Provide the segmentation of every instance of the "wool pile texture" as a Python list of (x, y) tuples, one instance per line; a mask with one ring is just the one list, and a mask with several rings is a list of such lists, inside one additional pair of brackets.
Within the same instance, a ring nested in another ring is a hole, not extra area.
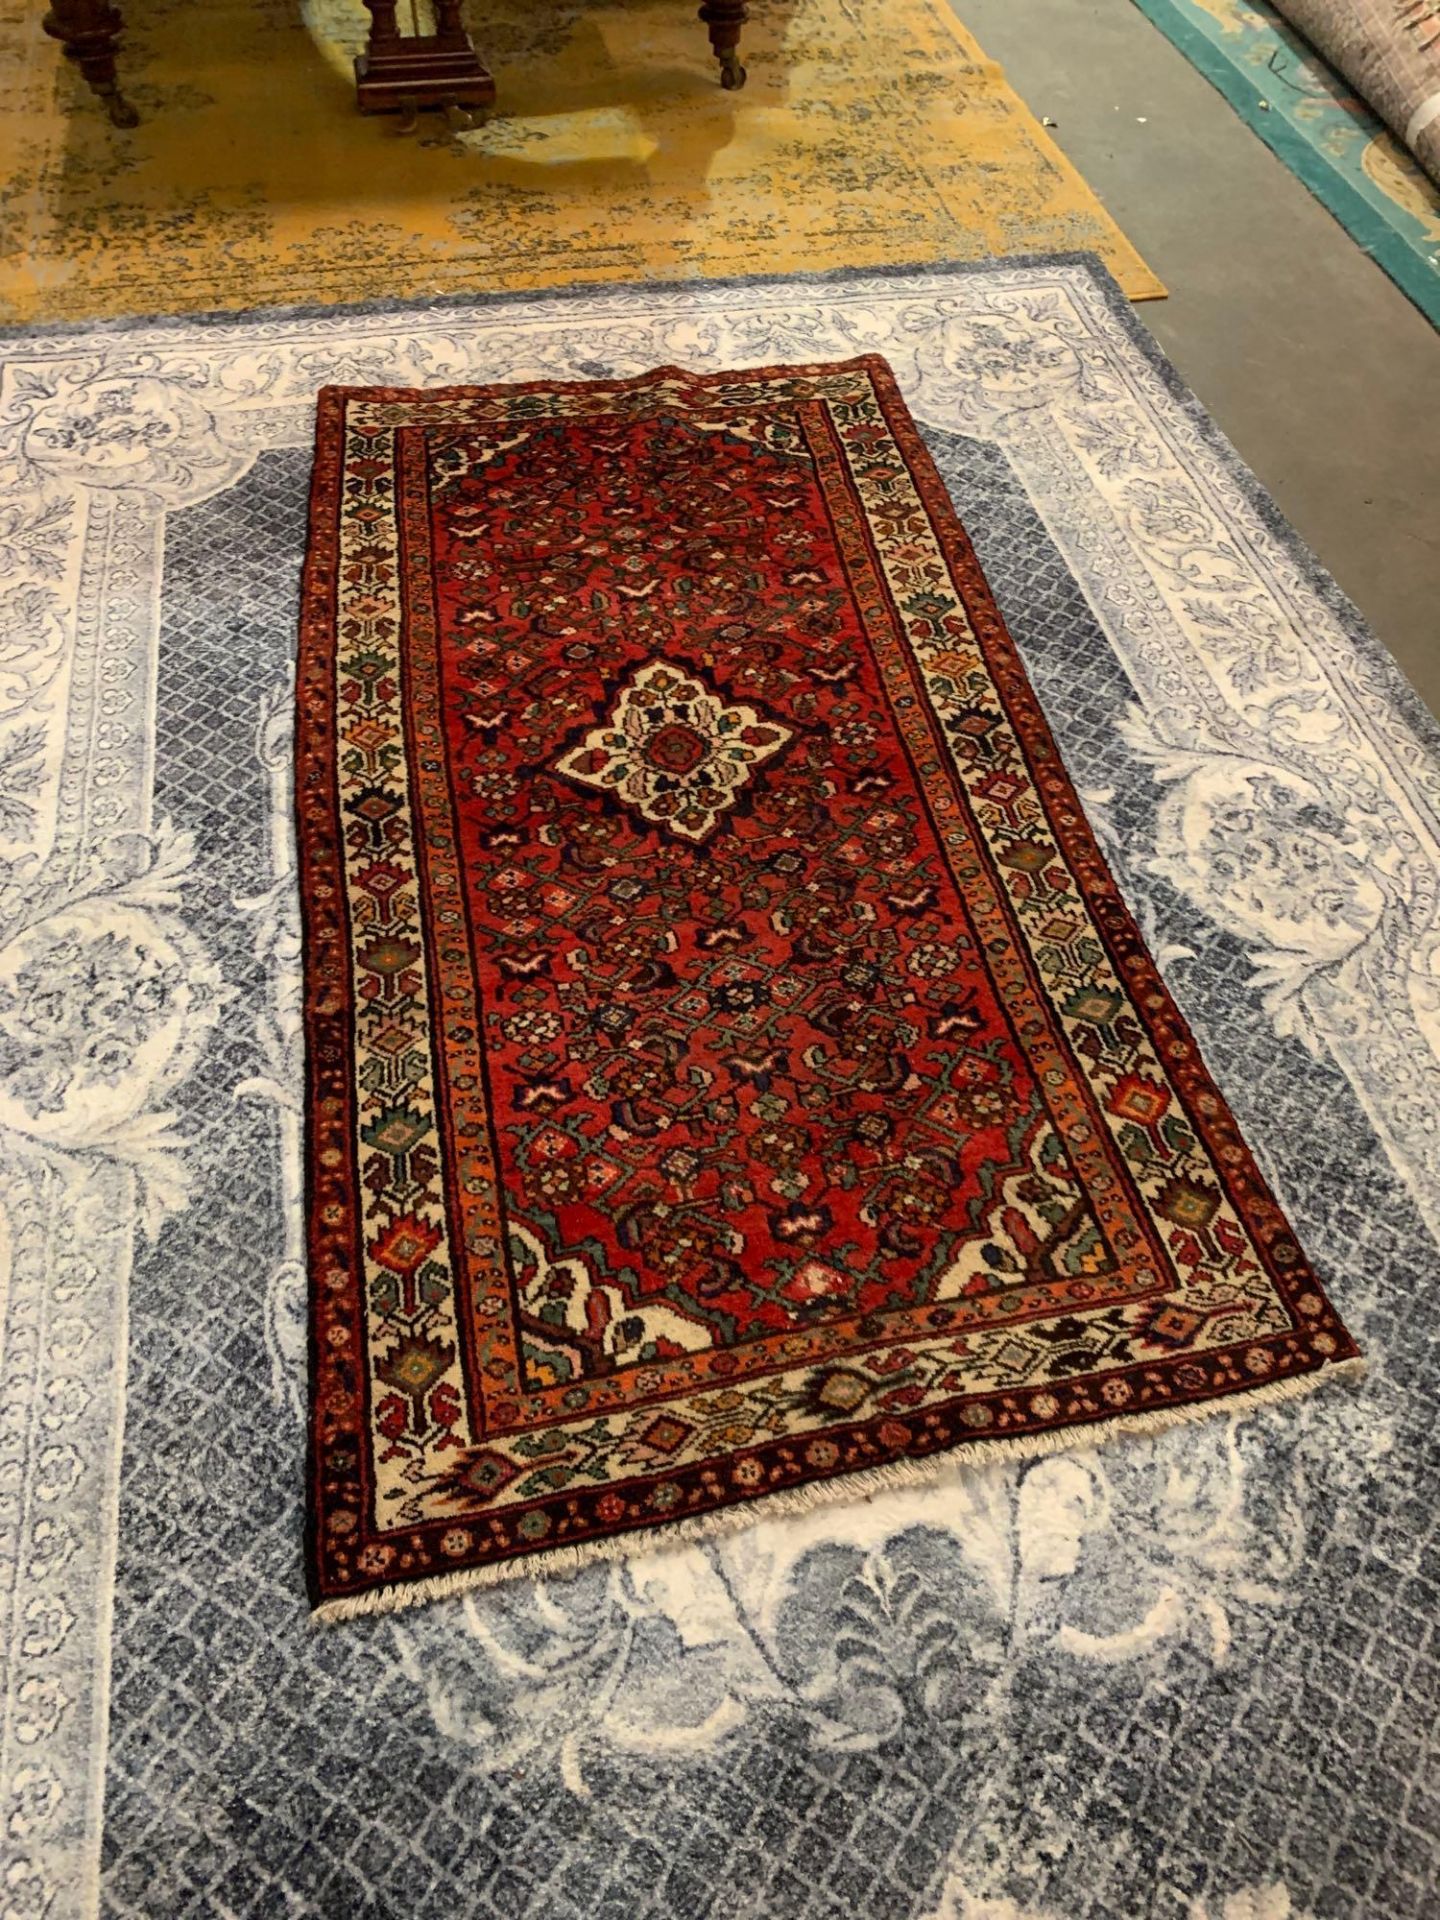
[(307, 958), (309, 1251), (313, 1307), (312, 1582), (327, 1612), (430, 1596), (558, 1553), (566, 1565), (678, 1524), (692, 1534), (726, 1511), (912, 1470), (949, 1449), (1038, 1452), (1116, 1421), (1150, 1430), (1242, 1395), (1288, 1393), (1357, 1358), (1204, 1068), (1105, 866), (973, 552), (883, 359), (842, 364), (439, 391), (329, 390), (321, 398), (299, 671), (298, 812)]

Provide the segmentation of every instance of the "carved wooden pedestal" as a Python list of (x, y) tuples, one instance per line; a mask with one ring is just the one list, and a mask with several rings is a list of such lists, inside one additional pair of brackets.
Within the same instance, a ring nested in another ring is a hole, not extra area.
[(362, 112), (413, 112), (422, 108), (442, 108), (452, 112), (487, 107), (495, 101), (495, 86), (461, 21), (461, 0), (435, 0), (436, 33), (424, 36), (402, 36), (397, 28), (396, 0), (365, 0), (372, 19), (367, 53), (356, 60), (357, 104)]

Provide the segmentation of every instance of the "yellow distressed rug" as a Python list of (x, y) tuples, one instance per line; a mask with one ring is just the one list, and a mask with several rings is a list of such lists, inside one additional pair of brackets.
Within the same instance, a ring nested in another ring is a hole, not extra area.
[(740, 93), (723, 90), (692, 0), (490, 0), (472, 10), (473, 31), (499, 85), (499, 105), (481, 127), (455, 138), (431, 115), (416, 136), (355, 112), (349, 64), (366, 28), (361, 0), (128, 0), (121, 83), (143, 117), (138, 131), (117, 132), (41, 32), (33, 0), (0, 0), (0, 301), (10, 319), (98, 316), (634, 279), (957, 260), (1082, 248), (1097, 251), (1134, 299), (1164, 291), (1070, 164), (940, 0), (757, 0), (742, 46), (750, 81)]

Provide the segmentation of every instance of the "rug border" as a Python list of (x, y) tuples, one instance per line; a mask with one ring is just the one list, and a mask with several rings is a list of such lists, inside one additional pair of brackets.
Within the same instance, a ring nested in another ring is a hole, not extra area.
[(320, 561), (321, 544), (315, 537), (324, 505), (323, 484), (331, 480), (329, 465), (320, 457), (337, 420), (343, 428), (344, 402), (326, 400), (335, 388), (317, 392), (305, 521), (305, 542), (294, 635), (290, 804), (300, 956), (300, 1009), (302, 1038), (300, 1130), (301, 1192), (300, 1240), (304, 1278), (305, 1392), (303, 1415), (303, 1489), (302, 1568), (312, 1620), (319, 1592), (316, 1574), (321, 1558), (320, 1512), (316, 1404), (321, 1361), (309, 1236), (316, 1203), (316, 1165), (310, 1148), (311, 1114), (318, 1099), (316, 1060), (307, 988), (312, 942), (309, 914), (305, 911), (305, 835), (299, 753), (302, 719), (301, 638), (312, 601), (324, 600), (334, 618), (339, 574), (328, 578)]
[(652, 1551), (674, 1551), (804, 1511), (871, 1499), (898, 1488), (937, 1484), (949, 1470), (959, 1473), (972, 1467), (1066, 1453), (1098, 1444), (1093, 1429), (1100, 1426), (1105, 1444), (1146, 1438), (1223, 1413), (1247, 1414), (1257, 1408), (1301, 1399), (1328, 1385), (1360, 1380), (1368, 1372), (1369, 1359), (1360, 1353), (1304, 1374), (1157, 1411), (1096, 1417), (1045, 1434), (1005, 1436), (969, 1442), (963, 1447), (847, 1472), (737, 1502), (704, 1515), (653, 1524), (566, 1547), (554, 1548), (413, 1580), (388, 1583), (357, 1594), (315, 1601), (313, 1585), (309, 1624), (319, 1629), (363, 1618), (395, 1614), (478, 1589), (492, 1588), (519, 1579), (571, 1579), (593, 1564), (637, 1559)]
[[(347, 302), (298, 302), (175, 313), (160, 310), (89, 318), (0, 322), (0, 348), (11, 343), (163, 329), (221, 328), (322, 319), (342, 320), (363, 315), (475, 309), (623, 296), (660, 295), (711, 289), (731, 290), (764, 285), (825, 285), (867, 278), (895, 279), (934, 274), (982, 276), (1056, 266), (1087, 267), (1120, 313), (1135, 305), (1094, 250), (1062, 249), (965, 261), (943, 258), (930, 262), (883, 263), (777, 273), (583, 281), (538, 288), (489, 288)], [(1155, 346), (1154, 339), (1141, 327), (1137, 336)]]
[[(1089, 1442), (1091, 1430), (1153, 1432), (1245, 1402), (1294, 1397), (1329, 1377), (1363, 1371), (1363, 1356), (1256, 1162), (1253, 1148), (1209, 1070), (1184, 1014), (1164, 981), (1077, 796), (1022, 656), (888, 360), (872, 351), (839, 362), (792, 362), (698, 373), (667, 365), (629, 376), (572, 380), (554, 378), (430, 388), (327, 386), (319, 393), (300, 628), (303, 643), (314, 621), (327, 626), (333, 656), (334, 609), (329, 596), (338, 574), (337, 530), (342, 503), (346, 404), (476, 400), (486, 394), (641, 390), (672, 375), (699, 386), (863, 370), (911, 480), (1006, 713), (1022, 744), (1050, 831), (1079, 883), (1111, 965), (1133, 994), (1148, 977), (1164, 999), (1165, 1037), (1150, 1018), (1145, 1027), (1206, 1146), (1222, 1188), (1245, 1228), (1272, 1284), (1293, 1314), (1292, 1289), (1309, 1286), (1319, 1293), (1344, 1357), (1321, 1354), (1294, 1374), (1248, 1387), (1226, 1386), (1127, 1416), (1104, 1409), (1034, 1432), (984, 1440), (971, 1436), (872, 1466), (835, 1471), (771, 1493), (742, 1495), (679, 1522), (646, 1521), (596, 1534), (574, 1545), (514, 1553), (476, 1565), (385, 1580), (358, 1593), (325, 1594), (321, 1546), (319, 1315), (312, 1277), (308, 1310), (310, 1377), (306, 1531), (306, 1584), (316, 1618), (335, 1619), (386, 1611), (524, 1573), (577, 1567), (596, 1558), (630, 1558), (668, 1530), (683, 1539), (753, 1522), (759, 1509), (795, 1509), (926, 1476), (953, 1458), (959, 1464), (996, 1454), (1041, 1454)], [(304, 718), (310, 683), (299, 672), (297, 662), (297, 836), (303, 845), (305, 828), (299, 814), (303, 734), (328, 723)], [(308, 966), (305, 989), (307, 1138), (314, 1121)], [(1061, 791), (1045, 793), (1029, 747), (1038, 734)], [(1277, 1232), (1299, 1260), (1299, 1272), (1282, 1273), (1270, 1245)], [(1102, 909), (1108, 903), (1124, 918), (1123, 943), (1117, 947)], [(313, 1154), (306, 1150), (307, 1239), (311, 1232)], [(1171, 1053), (1179, 1046), (1190, 1056), (1182, 1083)], [(1197, 1107), (1206, 1094), (1220, 1111), (1202, 1121)], [(303, 951), (308, 963), (311, 931), (309, 913), (302, 916)], [(1075, 823), (1062, 828), (1054, 809), (1068, 803)], [(1227, 1139), (1240, 1161), (1222, 1167)], [(1126, 956), (1144, 967), (1140, 981)]]

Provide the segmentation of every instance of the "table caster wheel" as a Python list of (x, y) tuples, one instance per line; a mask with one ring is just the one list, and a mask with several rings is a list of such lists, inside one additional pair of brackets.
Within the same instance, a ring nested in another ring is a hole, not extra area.
[(140, 119), (138, 112), (120, 93), (116, 92), (105, 97), (105, 105), (110, 122), (117, 128), (128, 129), (138, 126)]
[(721, 86), (726, 90), (738, 90), (744, 86), (747, 78), (747, 71), (736, 52), (732, 51), (721, 57)]

